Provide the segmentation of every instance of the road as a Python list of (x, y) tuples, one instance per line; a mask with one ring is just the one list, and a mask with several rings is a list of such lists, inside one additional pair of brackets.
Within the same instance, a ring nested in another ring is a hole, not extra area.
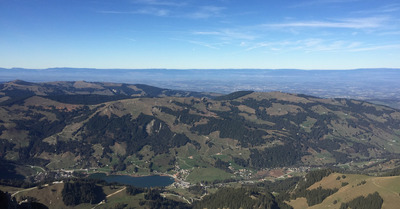
[(127, 188), (125, 187), (123, 187), (123, 188), (113, 193), (106, 196), (106, 197), (107, 198), (103, 200), (95, 206), (91, 208), (94, 209), (99, 206), (106, 203), (106, 199), (112, 197), (113, 196), (121, 192)]
[[(38, 188), (37, 186), (35, 187), (29, 188), (21, 190), (18, 191), (12, 194), (11, 197), (13, 197), (19, 193), (34, 190), (32, 189), (36, 189)], [(53, 182), (53, 184), (56, 184), (63, 183), (63, 181), (57, 181)], [(41, 186), (44, 187), (42, 188), (47, 187), (49, 186), (49, 184), (45, 184)]]
[(33, 169), (34, 168), (39, 168), (41, 171), (42, 169), (42, 173), (43, 172), (47, 171), (43, 168), (39, 166), (28, 165), (31, 166), (29, 167)]
[(22, 192), (30, 191), (34, 189), (37, 189), (37, 187), (31, 187), (33, 188), (29, 188), (22, 190), (20, 190), (12, 194), (11, 197), (13, 197), (19, 193)]
[(192, 204), (190, 201), (183, 196), (177, 195), (175, 194), (163, 193), (161, 194), (165, 199), (167, 195), (170, 196), (175, 196), (182, 199), (186, 201), (189, 205)]

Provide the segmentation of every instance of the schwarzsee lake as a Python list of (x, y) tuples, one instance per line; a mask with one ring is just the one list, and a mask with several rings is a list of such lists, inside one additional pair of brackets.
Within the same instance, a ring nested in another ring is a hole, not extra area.
[(104, 180), (109, 183), (114, 183), (112, 182), (139, 187), (164, 187), (169, 185), (173, 183), (174, 181), (175, 180), (171, 177), (167, 176), (160, 176), (156, 175), (154, 176), (134, 177), (126, 175), (107, 175), (103, 173), (97, 173), (89, 175), (89, 178), (99, 179)]

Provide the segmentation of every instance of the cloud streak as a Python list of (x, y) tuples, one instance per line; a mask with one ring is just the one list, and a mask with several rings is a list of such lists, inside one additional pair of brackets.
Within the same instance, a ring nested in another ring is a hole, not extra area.
[(223, 40), (233, 40), (237, 39), (244, 40), (253, 40), (257, 37), (255, 35), (247, 33), (239, 32), (235, 30), (229, 29), (220, 29), (222, 30), (214, 31), (197, 31), (193, 32), (193, 35), (211, 36), (215, 36)]
[(223, 17), (223, 11), (227, 8), (216, 6), (211, 5), (205, 6), (194, 6), (186, 5), (186, 3), (179, 3), (167, 1), (151, 0), (136, 0), (132, 2), (137, 6), (135, 7), (143, 7), (141, 8), (130, 11), (106, 10), (98, 11), (98, 13), (111, 14), (138, 14), (149, 15), (174, 17), (178, 18), (195, 19), (207, 19), (219, 17)]
[(198, 41), (194, 41), (191, 40), (187, 42), (197, 45), (198, 45), (209, 48), (214, 49), (219, 49), (219, 48), (212, 44), (207, 43)]
[(171, 1), (153, 0), (134, 0), (133, 3), (138, 4), (146, 5), (159, 6), (171, 6), (178, 7), (188, 5), (184, 2), (180, 1)]
[(307, 1), (295, 4), (290, 7), (292, 7), (296, 8), (297, 7), (303, 7), (319, 5), (330, 4), (335, 4), (348, 3), (360, 1), (361, 0), (309, 0), (311, 1)]
[(277, 28), (293, 27), (300, 28), (340, 28), (355, 29), (359, 29), (378, 28), (383, 26), (384, 24), (388, 19), (388, 17), (369, 17), (365, 18), (354, 18), (342, 19), (334, 21), (302, 21), (282, 23), (267, 24), (263, 24), (262, 27)]
[(258, 49), (263, 49), (267, 51), (271, 51), (275, 52), (278, 51), (283, 52), (296, 51), (300, 51), (308, 53), (313, 52), (319, 52), (326, 51), (324, 52), (335, 51), (345, 51), (356, 50), (364, 44), (360, 42), (351, 41), (337, 40), (327, 40), (316, 38), (310, 38), (308, 39), (303, 39), (294, 41), (292, 40), (286, 40), (274, 42), (261, 42), (249, 44), (251, 46), (244, 46), (246, 51), (250, 51)]
[(203, 41), (191, 40), (180, 39), (172, 38), (174, 39), (170, 39), (173, 40), (178, 41), (185, 42), (196, 45), (202, 46), (208, 48), (217, 50), (220, 49), (221, 46), (226, 45), (226, 43), (208, 43)]
[(205, 19), (213, 17), (218, 17), (222, 16), (222, 11), (226, 9), (225, 7), (211, 6), (201, 6), (203, 7), (199, 7), (198, 10), (188, 14), (187, 17), (194, 19)]
[(306, 53), (317, 52), (359, 52), (372, 51), (387, 50), (400, 49), (400, 44), (398, 43), (393, 44), (377, 45), (366, 45), (362, 42), (338, 40), (332, 41), (321, 39), (302, 39), (304, 40), (290, 41), (266, 42), (262, 42), (256, 43), (251, 46), (246, 48), (245, 51), (250, 51), (263, 48), (267, 51), (275, 52), (278, 51), (282, 52), (295, 51), (301, 51)]
[(170, 12), (171, 11), (166, 9), (150, 8), (144, 8), (140, 9), (131, 11), (118, 11), (112, 10), (98, 11), (99, 13), (108, 14), (124, 14), (141, 15), (149, 15), (158, 16), (162, 17), (169, 16)]
[(400, 44), (391, 44), (387, 45), (382, 45), (372, 46), (357, 48), (350, 50), (350, 51), (354, 52), (371, 51), (381, 50), (396, 49), (400, 49)]
[(355, 11), (352, 13), (357, 14), (382, 14), (398, 12), (400, 9), (400, 4), (390, 4), (388, 5), (387, 5), (372, 9), (368, 10)]
[[(395, 15), (390, 13), (399, 10), (399, 5), (385, 6), (378, 8), (381, 12), (371, 13), (359, 13), (353, 12), (350, 14), (351, 18), (338, 18), (306, 20), (292, 19), (282, 19), (282, 21), (250, 25), (239, 25), (231, 27), (225, 27), (231, 24), (216, 22), (217, 27), (210, 27), (202, 24), (211, 21), (225, 19), (229, 19), (229, 11), (227, 7), (211, 5), (203, 6), (193, 5), (176, 1), (158, 0), (134, 0), (135, 7), (144, 7), (144, 8), (126, 12), (112, 11), (102, 11), (102, 13), (117, 14), (126, 14), (149, 15), (173, 18), (182, 18), (192, 22), (195, 28), (197, 22), (202, 29), (197, 30), (191, 28), (190, 31), (181, 31), (179, 28), (175, 37), (179, 37), (183, 34), (191, 36), (180, 40), (173, 38), (172, 39), (203, 47), (214, 50), (218, 50), (231, 49), (236, 47), (240, 51), (248, 52), (252, 51), (275, 52), (283, 53), (288, 52), (302, 52), (306, 53), (319, 52), (356, 52), (389, 49), (397, 49), (400, 45), (387, 43), (380, 45), (380, 41), (372, 43), (367, 39), (362, 39), (365, 43), (358, 41), (358, 37), (370, 37), (378, 35), (398, 35), (398, 29), (395, 24), (397, 20)], [(308, 5), (321, 4), (335, 4), (348, 2), (349, 0), (316, 0), (307, 2)], [(293, 36), (288, 37), (286, 33), (296, 31), (297, 40), (292, 40)], [(307, 29), (314, 29), (312, 35)], [(350, 0), (351, 1), (361, 1), (359, 0)]]

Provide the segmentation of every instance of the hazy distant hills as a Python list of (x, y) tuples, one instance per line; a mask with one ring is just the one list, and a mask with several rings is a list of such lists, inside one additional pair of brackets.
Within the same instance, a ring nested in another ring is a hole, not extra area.
[(270, 91), (280, 91), (290, 93), (297, 93), (310, 95), (327, 98), (348, 98), (366, 100), (381, 104), (389, 105), (393, 107), (400, 108), (400, 81), (400, 69), (367, 69), (345, 70), (306, 70), (284, 69), (275, 70), (253, 69), (196, 70), (196, 69), (183, 70), (165, 69), (91, 69), (69, 68), (31, 69), (22, 69), (18, 68), (8, 69), (0, 68), (0, 81), (9, 81), (19, 79), (34, 82), (63, 81), (70, 81), (83, 80), (93, 82), (99, 82), (138, 83), (170, 89), (176, 89), (188, 91), (206, 92), (227, 93), (242, 90), (250, 90), (263, 92)]
[(143, 85), (118, 84), (114, 83), (65, 82), (33, 83), (18, 80), (0, 84), (0, 158), (21, 165), (37, 165), (49, 170), (60, 169), (100, 168), (110, 171), (121, 171), (132, 173), (170, 172), (188, 169), (187, 180), (193, 182), (231, 178), (245, 178), (239, 171), (281, 167), (340, 165), (355, 166), (348, 163), (357, 162), (355, 167), (368, 168), (375, 165), (371, 162), (400, 159), (400, 112), (395, 109), (357, 100), (341, 99), (323, 99), (305, 95), (270, 92), (241, 91), (222, 96), (164, 89)]
[(164, 89), (142, 84), (131, 85), (131, 84), (108, 83), (77, 81), (71, 82), (67, 81), (63, 81), (43, 83), (32, 83), (20, 80), (16, 80), (14, 81), (0, 84), (1, 93), (0, 104), (5, 105), (11, 105), (15, 103), (20, 102), (27, 98), (37, 95), (57, 101), (72, 104), (97, 104), (110, 101), (132, 98), (149, 97), (147, 98), (156, 97), (176, 96), (179, 97), (211, 97), (216, 96), (219, 94), (201, 93), (186, 91)]

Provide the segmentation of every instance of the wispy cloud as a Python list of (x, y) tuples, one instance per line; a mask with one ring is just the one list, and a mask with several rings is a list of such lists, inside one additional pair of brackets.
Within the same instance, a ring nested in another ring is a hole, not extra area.
[(287, 27), (295, 27), (302, 28), (300, 27), (309, 28), (340, 28), (359, 29), (374, 28), (378, 28), (384, 26), (384, 23), (390, 18), (381, 16), (382, 17), (375, 17), (357, 18), (353, 18), (341, 19), (329, 21), (302, 21), (292, 22), (280, 23), (264, 24), (261, 26), (268, 27), (282, 28)]
[(133, 0), (132, 2), (136, 4), (150, 5), (155, 6), (183, 6), (187, 5), (187, 3), (182, 1), (175, 1), (157, 0)]
[(366, 18), (351, 18), (343, 19), (328, 21), (302, 21), (282, 23), (264, 24), (261, 26), (268, 27), (280, 27), (278, 28), (288, 27), (321, 28), (343, 28), (358, 29), (373, 28), (377, 28), (383, 26), (384, 22), (388, 20), (388, 17), (368, 17)]
[(354, 52), (367, 51), (383, 50), (394, 49), (400, 49), (400, 44), (390, 44), (386, 45), (384, 45), (370, 46), (357, 48), (350, 50)]
[(299, 44), (299, 49), (303, 50), (307, 52), (326, 51), (344, 51), (353, 49), (362, 45), (362, 43), (358, 42), (352, 42), (340, 40), (335, 41), (331, 41), (319, 40), (315, 42), (312, 40), (306, 40), (304, 41), (300, 41)]
[(400, 35), (400, 31), (388, 31), (384, 32), (377, 34), (382, 36), (383, 34), (383, 36), (390, 35), (390, 36), (393, 35)]
[(355, 14), (383, 14), (396, 12), (400, 11), (400, 4), (389, 4), (377, 8), (366, 10), (362, 10), (352, 12)]
[(255, 35), (247, 33), (239, 32), (235, 30), (229, 29), (220, 29), (222, 30), (214, 31), (197, 31), (193, 32), (194, 35), (213, 36), (215, 36), (223, 40), (232, 40), (236, 39), (245, 40), (253, 40), (257, 37)]
[(136, 42), (138, 40), (131, 38), (124, 38), (127, 40), (131, 42)]
[(168, 16), (170, 13), (170, 11), (166, 9), (152, 8), (144, 8), (140, 9), (131, 11), (118, 11), (112, 10), (98, 11), (99, 13), (110, 14), (133, 14), (146, 15), (163, 16)]
[(256, 43), (252, 46), (245, 49), (249, 51), (261, 48), (264, 48), (268, 51), (279, 51), (283, 52), (294, 51), (301, 51), (306, 53), (317, 52), (323, 52), (321, 51), (330, 52), (353, 52), (374, 51), (381, 50), (400, 49), (400, 44), (373, 45), (366, 45), (361, 42), (356, 42), (346, 41), (340, 40), (332, 41), (321, 39), (302, 39), (304, 40), (290, 41), (268, 42), (264, 42)]
[(310, 1), (299, 2), (301, 3), (296, 3), (290, 6), (291, 7), (304, 7), (318, 5), (331, 4), (348, 3), (360, 1), (361, 0), (308, 0)]
[(341, 51), (355, 49), (363, 44), (360, 42), (352, 42), (340, 40), (331, 40), (317, 39), (312, 38), (308, 39), (305, 39), (293, 41), (287, 41), (289, 40), (274, 42), (262, 42), (256, 43), (244, 50), (249, 51), (261, 48), (264, 48), (269, 51), (297, 51), (310, 52), (333, 51)]
[(218, 17), (222, 15), (222, 11), (226, 8), (225, 7), (211, 6), (203, 6), (201, 7), (200, 7), (195, 11), (191, 13), (190, 13), (186, 16), (193, 19), (205, 19), (213, 17)]
[(219, 48), (212, 44), (198, 41), (187, 41), (190, 43), (202, 46), (213, 49), (219, 49)]
[(225, 42), (215, 43), (210, 43), (202, 41), (192, 40), (181, 39), (174, 38), (170, 40), (174, 40), (177, 41), (186, 42), (192, 44), (201, 46), (212, 49), (220, 49), (221, 45), (222, 46), (227, 44)]
[(136, 5), (135, 6), (141, 8), (130, 11), (106, 10), (98, 11), (99, 13), (114, 14), (140, 14), (160, 16), (166, 16), (182, 18), (195, 19), (205, 19), (223, 16), (223, 11), (227, 8), (216, 6), (211, 5), (205, 6), (197, 6), (189, 5), (185, 2), (168, 1), (154, 0), (135, 0), (131, 2)]
[(276, 49), (277, 46), (280, 47), (285, 44), (282, 43), (284, 42), (257, 42), (259, 43), (251, 44), (252, 46), (249, 47), (246, 46), (250, 44), (248, 44), (244, 45), (248, 48), (245, 49), (245, 51), (250, 51), (261, 48), (270, 48), (274, 47)]

